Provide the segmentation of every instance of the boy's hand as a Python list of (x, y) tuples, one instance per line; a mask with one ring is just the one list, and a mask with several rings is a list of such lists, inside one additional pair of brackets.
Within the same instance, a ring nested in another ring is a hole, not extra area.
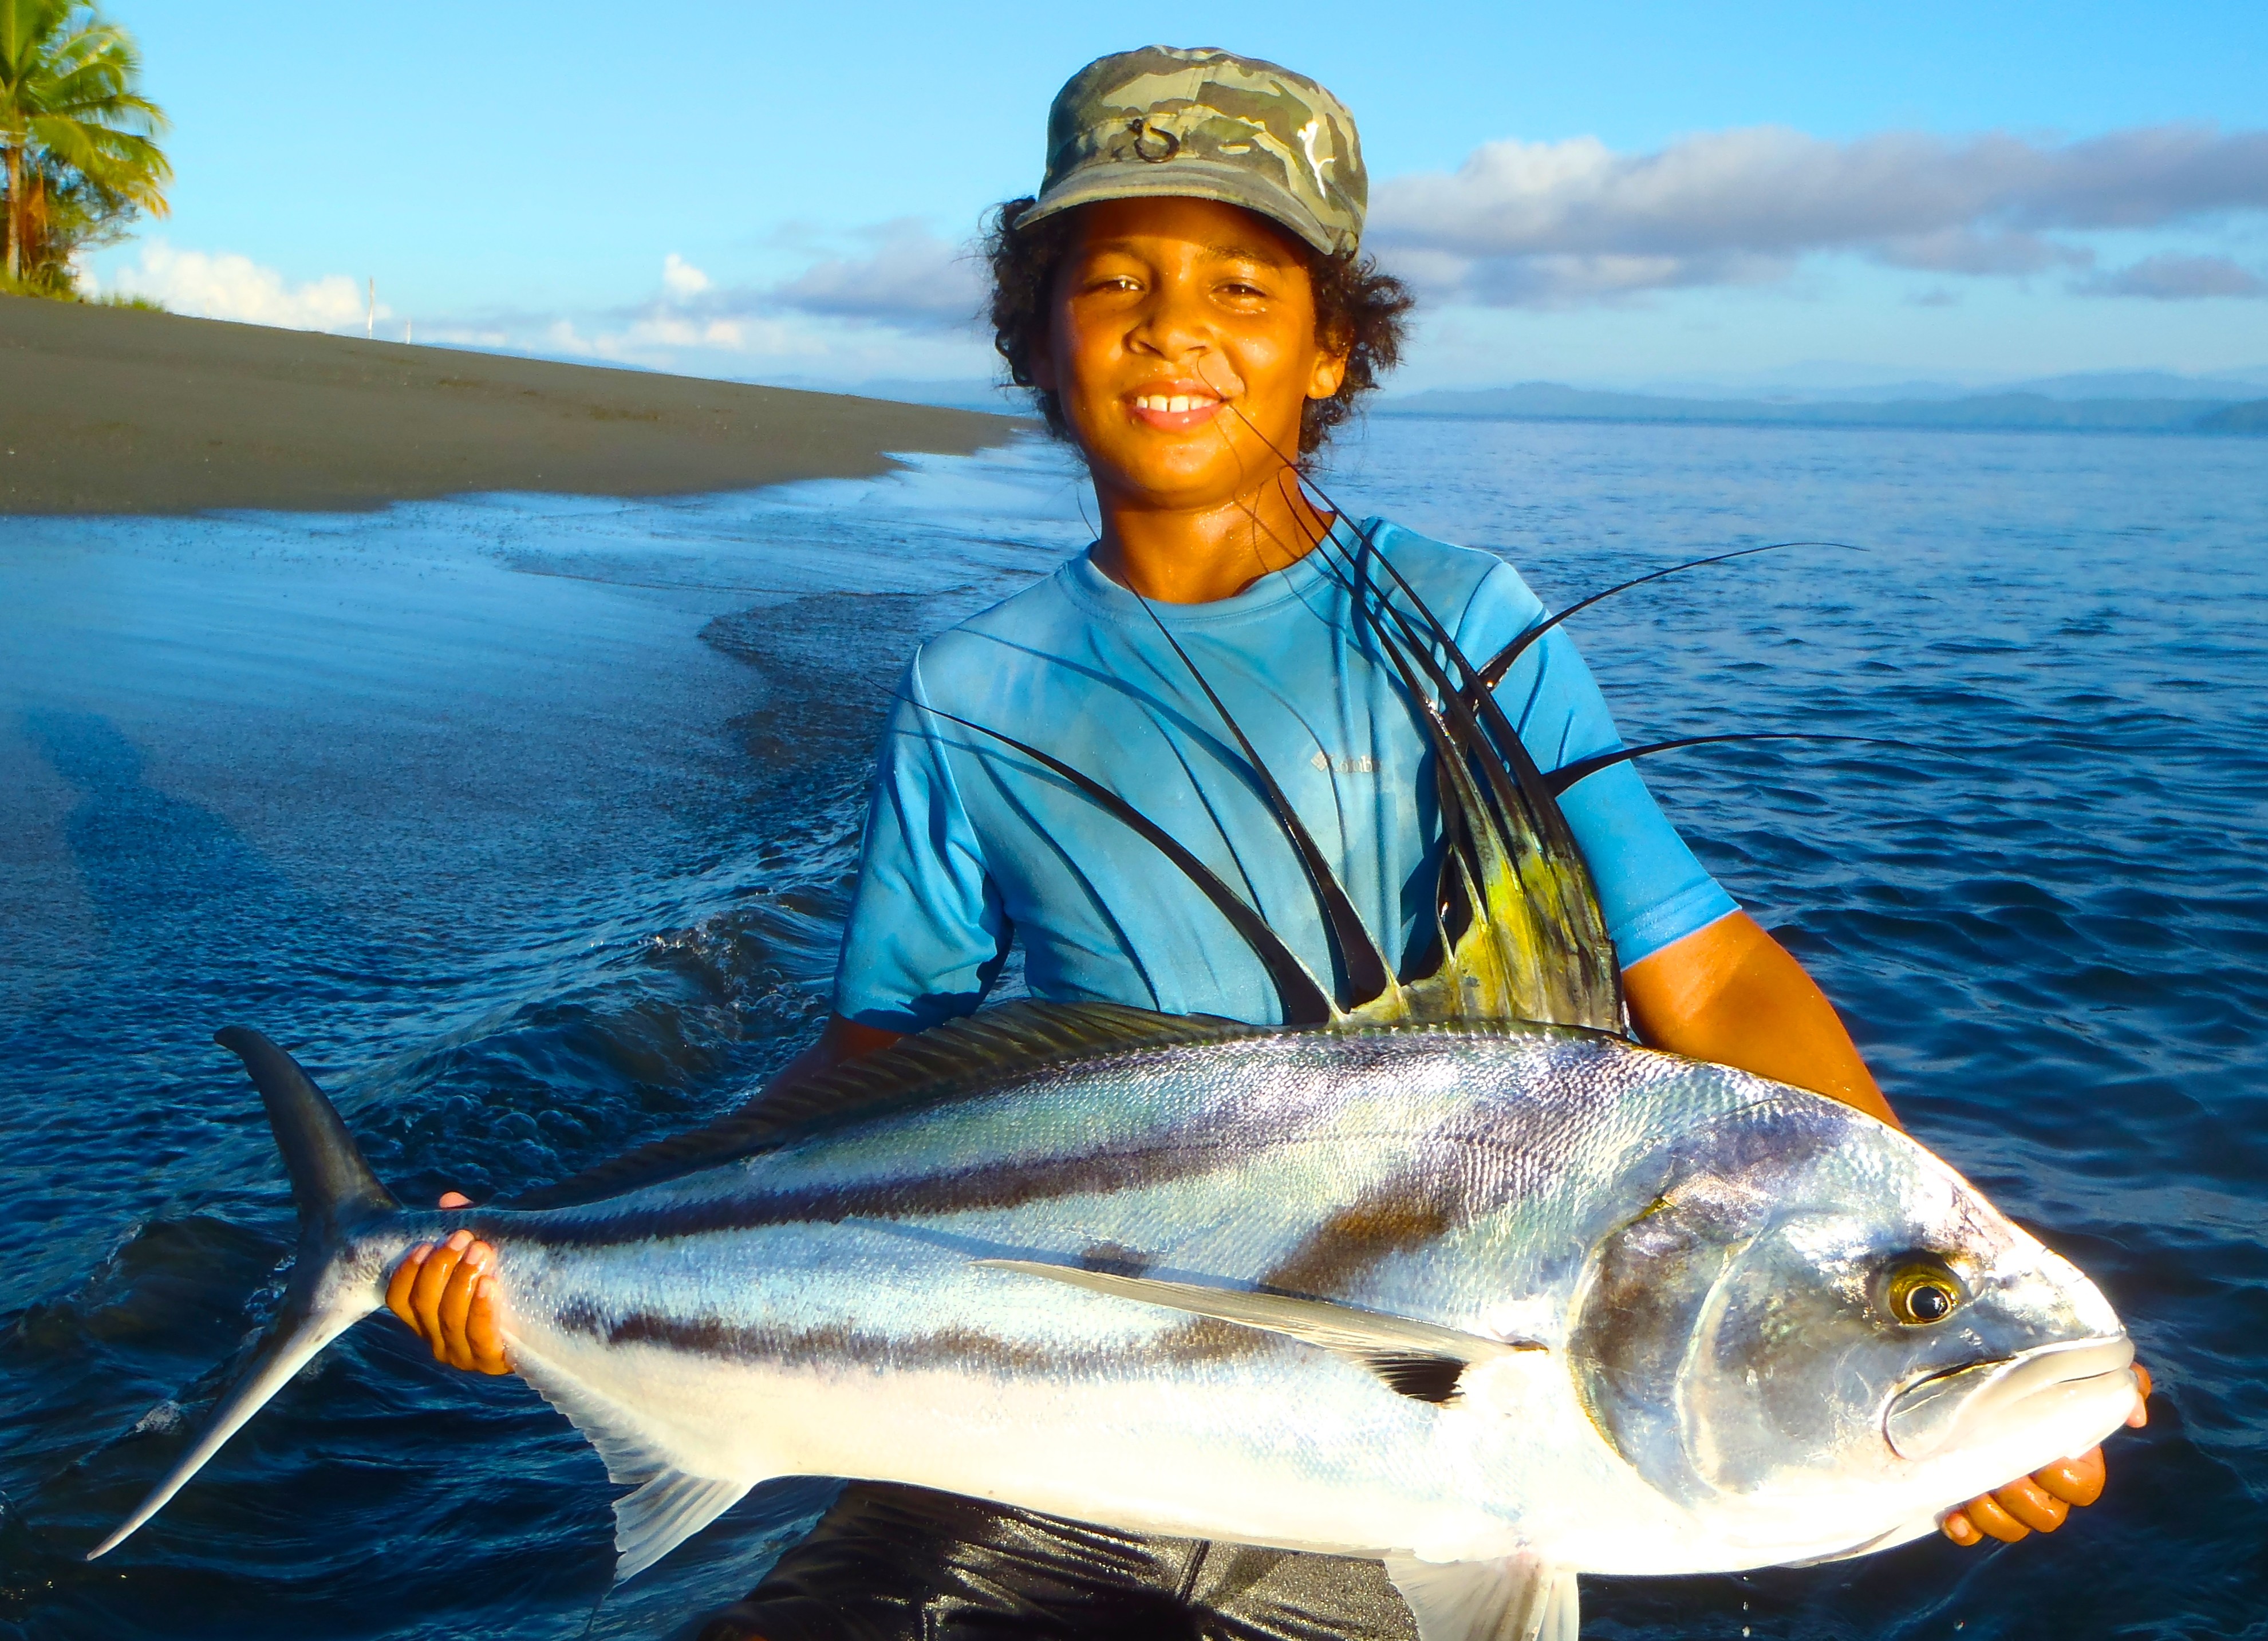
[[(2010, 1544), (2029, 1536), (2032, 1531), (2052, 1532), (2065, 1522), (2071, 1508), (2094, 1504), (2102, 1492), (2107, 1471), (2100, 1446), (2077, 1458), (2065, 1460), (1979, 1498), (1948, 1513), (1940, 1524), (1942, 1533), (1958, 1545), (1974, 1546), (1988, 1536)], [(2148, 1372), (2138, 1363), (2132, 1367), (2139, 1387), (2136, 1405), (2126, 1422), (2130, 1427), (2140, 1428), (2147, 1422), (2146, 1402), (2153, 1385)]]
[[(394, 1271), (387, 1295), (387, 1306), (432, 1348), (436, 1359), (460, 1369), (501, 1375), (512, 1372), (497, 1323), (495, 1309), (495, 1248), (460, 1228), (441, 1245), (422, 1244), (407, 1253)], [(438, 1205), (443, 1209), (470, 1206), (469, 1199), (454, 1191), (444, 1194)]]

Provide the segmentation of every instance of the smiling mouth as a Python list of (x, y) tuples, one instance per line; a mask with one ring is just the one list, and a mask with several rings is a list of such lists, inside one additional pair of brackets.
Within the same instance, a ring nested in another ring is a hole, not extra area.
[(1146, 424), (1171, 430), (1194, 427), (1211, 420), (1225, 405), (1222, 396), (1210, 390), (1176, 386), (1172, 388), (1151, 389), (1133, 395), (1127, 401), (1135, 417)]

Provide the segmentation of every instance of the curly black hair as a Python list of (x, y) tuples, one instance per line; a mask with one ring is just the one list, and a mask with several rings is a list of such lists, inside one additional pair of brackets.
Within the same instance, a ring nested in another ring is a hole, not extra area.
[[(1309, 248), (1307, 253), (1316, 310), (1318, 338), (1327, 346), (1346, 348), (1347, 367), (1341, 386), (1330, 398), (1307, 401), (1302, 411), (1299, 453), (1303, 459), (1317, 451), (1399, 359), (1415, 298), (1403, 282), (1379, 270), (1374, 261), (1354, 251), (1329, 255)], [(1073, 239), (1078, 210), (1060, 212), (1020, 232), (1017, 224), (1036, 201), (1027, 196), (1003, 203), (991, 214), (982, 247), (993, 277), (990, 309), (996, 350), (1005, 362), (1012, 383), (1032, 391), (1049, 431), (1069, 443), (1073, 438), (1057, 393), (1039, 388), (1032, 376), (1032, 358), (1047, 335), (1056, 275)]]

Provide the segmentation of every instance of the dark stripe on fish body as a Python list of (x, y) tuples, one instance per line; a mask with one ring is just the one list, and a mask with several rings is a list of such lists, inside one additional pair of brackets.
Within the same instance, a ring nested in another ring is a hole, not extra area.
[(482, 1233), (547, 1247), (597, 1247), (805, 1223), (836, 1223), (853, 1218), (900, 1219), (1016, 1208), (1033, 1202), (1155, 1184), (1207, 1172), (1243, 1143), (1280, 1144), (1300, 1137), (1238, 1117), (1171, 1130), (1137, 1148), (981, 1165), (932, 1175), (739, 1194), (727, 1190), (711, 1197), (640, 1206), (627, 1198), (581, 1208), (497, 1217)]
[(1390, 1255), (1413, 1251), (1438, 1240), (1465, 1218), (1465, 1192), (1461, 1172), (1430, 1175), (1410, 1173), (1373, 1195), (1338, 1211), (1311, 1233), (1300, 1247), (1265, 1275), (1259, 1285), (1267, 1290), (1299, 1297), (1332, 1298), (1343, 1295), (1357, 1278)]
[[(1055, 1350), (1012, 1342), (972, 1328), (946, 1328), (929, 1334), (896, 1336), (840, 1327), (797, 1329), (741, 1326), (714, 1317), (678, 1318), (644, 1311), (609, 1319), (591, 1305), (563, 1307), (555, 1317), (559, 1328), (616, 1345), (643, 1344), (716, 1360), (823, 1367), (847, 1364), (869, 1368), (977, 1367), (995, 1372), (1063, 1373), (1084, 1364), (1113, 1376), (1123, 1372), (1127, 1360), (1122, 1354)], [(1157, 1336), (1151, 1348), (1158, 1363), (1223, 1362), (1265, 1353), (1292, 1355), (1314, 1348), (1275, 1334), (1211, 1318), (1194, 1318)], [(1452, 1374), (1442, 1396), (1425, 1396), (1388, 1379), (1394, 1388), (1425, 1400), (1442, 1400), (1454, 1389)]]
[(563, 1330), (583, 1334), (614, 1345), (645, 1344), (689, 1355), (736, 1362), (822, 1365), (848, 1364), (872, 1368), (979, 1365), (997, 1370), (1039, 1372), (1058, 1365), (1060, 1354), (1011, 1343), (972, 1328), (946, 1328), (932, 1334), (898, 1337), (840, 1327), (793, 1330), (736, 1325), (715, 1317), (680, 1318), (644, 1311), (609, 1320), (590, 1306), (563, 1308), (556, 1318)]

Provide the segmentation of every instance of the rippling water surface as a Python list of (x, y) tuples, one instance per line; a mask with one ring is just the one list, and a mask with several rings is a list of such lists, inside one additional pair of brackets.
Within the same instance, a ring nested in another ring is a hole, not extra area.
[[(373, 1321), (331, 1349), (134, 1542), (98, 1564), (79, 1558), (170, 1461), (239, 1343), (275, 1304), (292, 1218), (256, 1099), (210, 1030), (239, 1020), (296, 1046), (403, 1196), (505, 1190), (575, 1169), (728, 1106), (796, 1049), (823, 1011), (879, 705), (914, 638), (1018, 587), (1085, 541), (1074, 482), (1054, 453), (1034, 445), (887, 478), (667, 503), (493, 497), (353, 517), (0, 522), (0, 1637), (574, 1637), (608, 1583), (610, 1488), (593, 1453), (523, 1385), (438, 1370), (397, 1327)], [(1577, 632), (1633, 740), (1734, 728), (1865, 734), (1904, 747), (1773, 744), (1670, 754), (1648, 776), (1707, 863), (1810, 964), (1845, 1011), (1910, 1124), (2102, 1283), (2163, 1386), (2148, 1430), (2114, 1440), (2107, 1498), (2055, 1538), (1972, 1554), (1932, 1542), (1850, 1564), (1750, 1577), (1588, 1583), (1587, 1637), (2268, 1636), (2268, 444), (2238, 440), (1380, 421), (1333, 478), (1346, 504), (1506, 554), (1554, 603), (1702, 552), (1802, 536), (1861, 544), (1748, 558), (1635, 593), (1578, 618)], [(666, 1636), (742, 1590), (827, 1493), (798, 1482), (768, 1487), (600, 1609), (593, 1634)]]

